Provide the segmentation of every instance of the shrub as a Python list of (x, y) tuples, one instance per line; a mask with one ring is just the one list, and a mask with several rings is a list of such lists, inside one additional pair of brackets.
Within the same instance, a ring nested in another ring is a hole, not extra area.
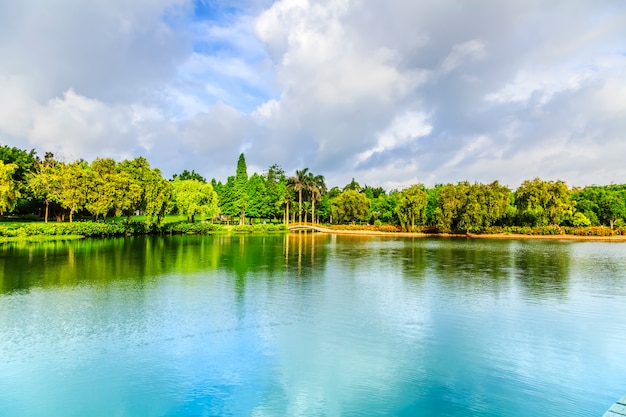
[(181, 233), (190, 234), (206, 234), (219, 232), (224, 231), (224, 227), (218, 224), (206, 223), (171, 223), (162, 227), (162, 231), (166, 233), (183, 234)]

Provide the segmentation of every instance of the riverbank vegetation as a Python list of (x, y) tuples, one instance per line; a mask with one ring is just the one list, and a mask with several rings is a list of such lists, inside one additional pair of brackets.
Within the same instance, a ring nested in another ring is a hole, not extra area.
[[(287, 223), (304, 222), (324, 224), (337, 228), (392, 232), (513, 234), (538, 235), (565, 234), (584, 236), (626, 236), (626, 184), (596, 185), (570, 188), (565, 182), (558, 180), (529, 179), (513, 190), (497, 181), (487, 184), (464, 181), (453, 184), (437, 184), (431, 187), (415, 184), (401, 190), (385, 190), (381, 187), (361, 185), (354, 179), (347, 185), (328, 188), (323, 175), (315, 174), (304, 168), (289, 176), (277, 165), (270, 166), (265, 172), (248, 175), (245, 156), (240, 154), (233, 175), (224, 180), (207, 180), (193, 170), (186, 170), (167, 179), (143, 157), (118, 162), (110, 158), (97, 158), (91, 162), (80, 160), (70, 162), (58, 160), (50, 152), (40, 158), (35, 152), (1, 146), (0, 151), (0, 215), (6, 221), (0, 224), (0, 237), (12, 237), (45, 235), (116, 236), (156, 233), (218, 233), (227, 231), (243, 233), (285, 231)], [(11, 223), (6, 220), (31, 220), (31, 223)]]

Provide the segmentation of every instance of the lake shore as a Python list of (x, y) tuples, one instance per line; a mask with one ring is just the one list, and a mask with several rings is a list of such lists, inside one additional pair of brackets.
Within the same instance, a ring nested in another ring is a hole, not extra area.
[(319, 230), (323, 233), (346, 235), (371, 236), (392, 237), (430, 238), (456, 238), (479, 239), (493, 239), (500, 240), (504, 239), (515, 240), (559, 240), (582, 241), (598, 241), (621, 242), (626, 242), (626, 236), (587, 236), (563, 234), (553, 235), (532, 235), (507, 233), (491, 234), (476, 234), (472, 233), (464, 234), (442, 233), (394, 232), (385, 232), (362, 230), (347, 230), (325, 229), (326, 230)]

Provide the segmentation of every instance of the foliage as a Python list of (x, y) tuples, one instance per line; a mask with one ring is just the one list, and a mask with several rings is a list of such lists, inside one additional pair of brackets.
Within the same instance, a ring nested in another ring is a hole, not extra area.
[(333, 216), (338, 223), (361, 221), (366, 221), (370, 206), (370, 201), (365, 195), (353, 190), (348, 190), (343, 192), (337, 197), (331, 201), (332, 211)]
[(88, 237), (95, 237), (118, 236), (144, 234), (152, 231), (142, 222), (116, 222), (118, 223), (90, 222), (54, 223), (44, 223), (36, 222), (27, 224), (19, 228), (13, 229), (2, 226), (0, 226), (0, 236), (15, 237), (19, 237), (45, 235), (51, 236), (70, 235), (76, 235)]
[(425, 219), (425, 211), (427, 204), (427, 195), (425, 191), (425, 187), (421, 184), (417, 184), (408, 188), (399, 193), (399, 198), (396, 210), (403, 230), (414, 230), (416, 223), (416, 221), (422, 223)]
[(185, 168), (180, 175), (176, 174), (175, 173), (172, 177), (172, 181), (181, 180), (194, 180), (198, 181), (202, 183), (206, 183), (207, 182), (205, 178), (201, 175), (197, 173), (193, 170), (190, 172), (186, 169)]
[(247, 167), (243, 152), (238, 158), (236, 174), (234, 180), (234, 185), (232, 190), (233, 194), (233, 200), (234, 207), (240, 212), (240, 224), (244, 223), (246, 211), (249, 202), (247, 186), (248, 182)]
[(296, 170), (296, 175), (291, 177), (287, 180), (287, 184), (288, 190), (292, 190), (298, 193), (299, 210), (298, 213), (299, 218), (299, 222), (302, 222), (302, 196), (303, 190), (307, 189), (310, 178), (308, 175), (308, 168), (305, 168), (301, 170)]
[(248, 196), (248, 201), (247, 216), (255, 218), (269, 218), (271, 215), (271, 207), (268, 194), (267, 193), (267, 188), (264, 179), (261, 175), (254, 173), (248, 181), (248, 188), (247, 192)]
[(433, 212), (435, 224), (439, 230), (444, 231), (463, 230), (467, 232), (472, 231), (479, 231), (493, 225), (506, 216), (510, 208), (510, 190), (496, 181), (490, 184), (460, 182), (456, 185), (448, 184), (437, 187), (436, 200), (436, 207)]
[(186, 215), (188, 222), (195, 223), (195, 216), (199, 214), (202, 215), (209, 215), (212, 219), (219, 213), (217, 193), (213, 190), (213, 186), (209, 183), (203, 183), (194, 179), (188, 179), (186, 180), (176, 180), (171, 183), (172, 195), (173, 202), (179, 213)]
[(234, 233), (259, 233), (263, 234), (270, 233), (286, 232), (288, 230), (285, 224), (259, 224), (249, 225), (241, 224), (233, 227), (232, 229)]
[(385, 232), (388, 233), (396, 232), (400, 232), (401, 228), (398, 226), (385, 224), (381, 224), (369, 225), (333, 225), (329, 227), (333, 230), (361, 231)]
[(545, 181), (538, 178), (524, 181), (516, 191), (515, 200), (519, 213), (521, 223), (534, 226), (549, 225), (560, 225), (567, 218), (573, 215), (574, 208), (570, 200), (570, 191), (567, 186), (563, 181)]
[(20, 193), (17, 188), (17, 185), (13, 178), (13, 175), (17, 168), (17, 165), (9, 163), (5, 165), (4, 162), (0, 161), (0, 217), (6, 212), (10, 212), (15, 206), (20, 195)]
[(72, 163), (61, 165), (58, 179), (59, 185), (59, 193), (57, 202), (64, 208), (69, 209), (69, 218), (70, 224), (73, 220), (73, 214), (78, 210), (82, 209), (87, 201), (89, 187), (88, 189), (89, 180), (87, 172), (87, 164), (83, 161), (76, 161)]
[[(196, 171), (184, 170), (171, 181), (165, 181), (160, 170), (151, 167), (144, 157), (118, 162), (109, 158), (97, 158), (90, 163), (81, 160), (68, 163), (56, 161), (50, 152), (41, 161), (34, 152), (0, 146), (0, 160), (2, 168), (0, 175), (0, 214), (29, 214), (42, 217), (47, 222), (50, 211), (61, 222), (68, 214), (70, 222), (91, 215), (93, 219), (106, 219), (112, 216), (142, 214), (149, 230), (157, 230), (167, 212), (172, 209), (184, 213), (192, 223), (198, 214), (217, 214), (216, 201), (223, 215), (218, 220), (232, 220), (225, 216), (238, 218), (243, 226), (245, 217), (288, 222), (290, 217), (314, 221), (363, 222), (379, 225), (401, 225), (406, 229), (417, 230), (460, 231), (481, 233), (494, 227), (536, 227), (540, 232), (595, 226), (604, 226), (615, 229), (622, 227), (626, 218), (626, 184), (588, 187), (570, 190), (563, 181), (526, 180), (515, 192), (495, 182), (488, 184), (463, 182), (426, 187), (418, 184), (401, 192), (393, 190), (386, 192), (382, 187), (362, 186), (354, 179), (343, 188), (333, 187), (328, 191), (323, 175), (315, 175), (306, 168), (297, 171), (289, 179), (278, 165), (272, 165), (263, 175), (254, 173), (248, 178), (244, 154), (239, 155), (236, 174), (223, 183), (213, 179), (209, 185)], [(212, 187), (213, 193), (206, 204), (199, 201), (199, 183)], [(179, 185), (186, 181), (192, 181), (195, 188), (182, 190)], [(293, 201), (298, 201), (298, 207), (293, 211)]]
[(225, 230), (222, 225), (204, 222), (200, 222), (196, 223), (171, 223), (167, 224), (162, 227), (162, 231), (166, 233), (177, 234), (207, 234), (221, 232)]

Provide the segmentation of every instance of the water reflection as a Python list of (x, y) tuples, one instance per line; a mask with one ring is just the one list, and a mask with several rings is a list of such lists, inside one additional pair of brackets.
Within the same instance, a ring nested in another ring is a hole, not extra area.
[(482, 241), (463, 239), (387, 239), (359, 236), (330, 236), (312, 232), (270, 236), (165, 236), (0, 246), (0, 376), (0, 411), (0, 415), (22, 416), (89, 415), (161, 415), (170, 416), (227, 415), (471, 415), (475, 416), (598, 415), (620, 394), (626, 368), (622, 359), (625, 340), (626, 247), (594, 244), (564, 244), (560, 242)]
[(513, 249), (515, 270), (515, 276), (528, 296), (532, 298), (537, 297), (541, 298), (547, 295), (553, 295), (559, 297), (566, 296), (568, 291), (568, 280), (570, 275), (571, 251), (571, 243), (563, 242), (517, 242)]

